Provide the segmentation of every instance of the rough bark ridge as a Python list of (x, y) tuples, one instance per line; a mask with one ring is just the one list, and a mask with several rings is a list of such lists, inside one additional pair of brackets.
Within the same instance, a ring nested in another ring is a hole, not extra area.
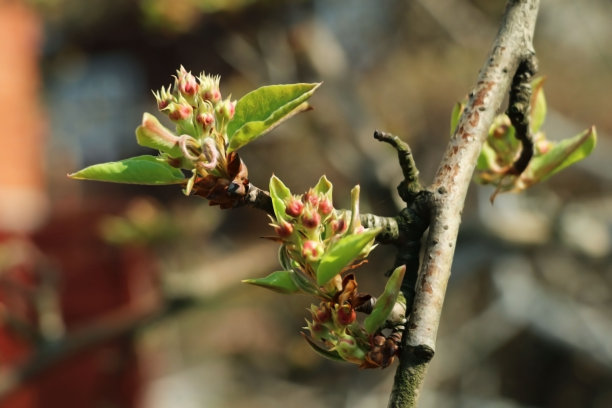
[(446, 150), (433, 182), (426, 190), (430, 193), (430, 220), (424, 255), (415, 289), (414, 302), (402, 341), (402, 351), (389, 404), (391, 408), (415, 407), (429, 362), (434, 354), (436, 337), (445, 293), (450, 273), (461, 216), (467, 191), (481, 147), (485, 140), (494, 118), (510, 88), (515, 73), (520, 64), (534, 57), (532, 41), (539, 4), (539, 0), (510, 0), (507, 4), (501, 26), (487, 59), (479, 74), (477, 82), (469, 96), (469, 100)]

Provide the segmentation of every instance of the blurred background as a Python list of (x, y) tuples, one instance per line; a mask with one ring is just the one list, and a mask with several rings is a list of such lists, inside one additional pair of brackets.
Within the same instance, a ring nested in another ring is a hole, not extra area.
[[(392, 132), (410, 143), (425, 182), (430, 183), (447, 142), (451, 107), (470, 91), (496, 32), (506, 2), (479, 0), (402, 1), (330, 0), (0, 0), (0, 332), (0, 407), (145, 407), (386, 407), (395, 369), (359, 370), (353, 366), (323, 360), (312, 352), (299, 334), (310, 298), (284, 296), (239, 283), (242, 278), (263, 276), (277, 268), (276, 244), (258, 238), (271, 233), (265, 214), (251, 209), (222, 211), (197, 198), (184, 197), (178, 187), (137, 187), (68, 180), (66, 174), (93, 163), (149, 153), (135, 143), (134, 131), (144, 111), (157, 112), (151, 91), (169, 84), (180, 63), (196, 74), (203, 70), (222, 76), (221, 91), (236, 98), (264, 84), (324, 81), (311, 101), (316, 110), (300, 115), (241, 151), (253, 183), (265, 189), (273, 171), (295, 192), (305, 191), (324, 173), (335, 184), (335, 205), (346, 208), (351, 186), (361, 184), (363, 211), (393, 216), (400, 206), (394, 189), (402, 177), (392, 149), (372, 139), (374, 128)], [(535, 39), (549, 110), (544, 129), (552, 140), (569, 137), (595, 123), (599, 142), (593, 156), (520, 195), (501, 195), (490, 205), (491, 188), (473, 185), (469, 192), (440, 329), (436, 356), (429, 370), (421, 403), (424, 407), (612, 407), (612, 184), (610, 93), (612, 89), (612, 4), (606, 0), (559, 0), (541, 5)], [(379, 247), (359, 274), (361, 290), (377, 294), (383, 289), (383, 273), (392, 266), (394, 251)]]

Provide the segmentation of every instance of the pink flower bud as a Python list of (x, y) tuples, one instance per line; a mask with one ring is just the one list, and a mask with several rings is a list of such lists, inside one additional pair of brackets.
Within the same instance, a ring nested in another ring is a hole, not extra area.
[(318, 209), (319, 213), (325, 216), (331, 214), (333, 210), (333, 206), (330, 200), (325, 197), (324, 197), (319, 201), (318, 205)]
[(209, 113), (199, 113), (196, 118), (197, 122), (201, 124), (201, 126), (205, 129), (210, 129), (214, 125), (215, 119), (213, 114)]
[(319, 214), (309, 209), (308, 209), (302, 214), (301, 221), (302, 225), (307, 228), (309, 229), (313, 229), (319, 226), (321, 221), (321, 218)]
[(176, 121), (182, 120), (186, 120), (190, 119), (193, 112), (193, 108), (188, 104), (184, 104), (172, 103), (164, 110), (170, 111), (168, 115), (171, 120)]
[(339, 324), (344, 325), (348, 325), (356, 320), (356, 313), (353, 307), (347, 304), (339, 307), (337, 311), (337, 319)]
[(335, 234), (341, 234), (345, 232), (347, 230), (348, 226), (344, 218), (339, 218), (341, 219), (333, 220), (331, 223), (332, 229)]
[(233, 102), (228, 99), (227, 99), (221, 103), (217, 108), (218, 113), (223, 119), (227, 120), (232, 119), (235, 113), (235, 106), (236, 102), (235, 101)]
[(205, 76), (203, 72), (199, 77), (199, 93), (202, 99), (206, 101), (212, 102), (213, 105), (216, 105), (221, 99), (221, 93), (219, 88), (220, 76), (212, 76), (206, 75)]
[(275, 231), (279, 237), (284, 238), (286, 238), (292, 235), (294, 229), (292, 224), (288, 222), (284, 221), (282, 221), (280, 225), (275, 226)]
[(304, 208), (304, 204), (299, 200), (294, 197), (292, 197), (286, 205), (285, 213), (290, 216), (294, 217), (298, 217), (301, 215)]
[(302, 245), (302, 256), (310, 262), (314, 262), (318, 261), (321, 257), (323, 253), (323, 247), (321, 243), (311, 240), (306, 240)]
[(179, 91), (183, 96), (192, 96), (196, 94), (198, 90), (198, 84), (195, 77), (189, 72), (188, 73), (182, 65), (178, 71), (177, 70), (176, 84)]
[(324, 323), (329, 321), (331, 317), (331, 313), (330, 309), (323, 304), (319, 307), (319, 308), (315, 310), (314, 317), (315, 321), (320, 323)]
[(313, 208), (317, 208), (319, 202), (319, 198), (316, 193), (312, 190), (309, 190), (308, 192), (304, 194), (303, 199), (304, 203), (309, 203), (311, 204)]
[(156, 99), (157, 105), (160, 111), (167, 108), (170, 103), (175, 102), (175, 98), (170, 91), (170, 85), (167, 90), (166, 88), (162, 86), (161, 90), (153, 93)]

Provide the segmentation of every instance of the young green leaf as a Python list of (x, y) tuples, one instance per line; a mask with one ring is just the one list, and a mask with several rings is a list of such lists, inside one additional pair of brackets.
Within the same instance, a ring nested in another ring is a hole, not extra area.
[(364, 320), (364, 326), (368, 334), (373, 334), (383, 325), (391, 312), (396, 302), (401, 291), (400, 289), (406, 268), (403, 264), (395, 269), (387, 282), (383, 294), (378, 299), (370, 315)]
[(296, 84), (263, 86), (247, 94), (236, 103), (234, 118), (228, 123), (227, 132), (229, 140), (228, 153), (236, 150), (266, 133), (290, 117), (309, 108), (306, 101), (320, 85), (320, 83), (300, 83)]
[(530, 119), (531, 130), (533, 134), (537, 133), (541, 127), (546, 117), (547, 107), (543, 89), (543, 86), (545, 81), (545, 77), (538, 77), (533, 80), (531, 84), (532, 88), (531, 108)]
[(481, 151), (477, 160), (477, 164), (476, 169), (479, 171), (487, 171), (495, 169), (499, 167), (497, 163), (496, 164), (497, 154), (493, 149), (487, 142), (482, 145)]
[(277, 220), (283, 220), (286, 218), (285, 213), (285, 209), (286, 207), (285, 202), (292, 197), (291, 191), (284, 184), (279, 178), (273, 175), (270, 180), (269, 186), (270, 194), (275, 214)]
[(325, 195), (330, 201), (332, 198), (332, 194), (333, 186), (331, 182), (327, 179), (325, 175), (323, 175), (313, 189), (314, 193), (321, 194)]
[(181, 157), (181, 151), (179, 145), (178, 146), (179, 138), (173, 132), (163, 126), (156, 117), (148, 113), (144, 113), (142, 120), (142, 124), (136, 129), (136, 136), (138, 144), (145, 147), (156, 149), (167, 154), (172, 157)]
[(380, 231), (380, 228), (368, 229), (356, 234), (352, 234), (344, 236), (328, 250), (324, 254), (321, 259), (316, 272), (316, 276), (317, 284), (322, 286), (329, 282), (331, 279), (352, 263), (366, 246), (372, 242), (372, 241)]
[(508, 165), (513, 163), (516, 155), (520, 148), (521, 144), (515, 136), (515, 129), (510, 123), (509, 118), (504, 114), (495, 118), (494, 123), (490, 130), (486, 143), (490, 145), (492, 149), (496, 152), (498, 162), (502, 165)]
[(357, 229), (361, 228), (359, 203), (360, 185), (355, 185), (351, 190), (351, 216), (350, 223), (348, 229), (349, 233), (354, 233)]
[(537, 181), (543, 181), (558, 172), (576, 162), (585, 158), (591, 153), (595, 146), (597, 137), (595, 127), (592, 127), (573, 137), (563, 140), (557, 144), (548, 152), (540, 156), (533, 158), (528, 169), (533, 179)]
[(294, 283), (292, 276), (295, 272), (287, 270), (274, 272), (263, 278), (242, 280), (243, 283), (247, 283), (273, 290), (282, 293), (288, 294), (297, 292), (301, 289)]
[(119, 161), (96, 164), (83, 169), (69, 175), (72, 179), (102, 181), (109, 182), (135, 184), (152, 185), (163, 185), (184, 183), (186, 179), (182, 171), (169, 165), (168, 163), (153, 156), (143, 155)]

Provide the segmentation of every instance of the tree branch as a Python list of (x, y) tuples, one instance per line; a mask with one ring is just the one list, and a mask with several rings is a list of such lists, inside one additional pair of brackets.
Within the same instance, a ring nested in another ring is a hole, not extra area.
[(394, 408), (415, 406), (428, 364), (434, 354), (436, 337), (446, 289), (450, 273), (461, 216), (467, 191), (481, 147), (487, 136), (489, 128), (509, 89), (514, 73), (521, 62), (534, 56), (532, 41), (539, 4), (539, 0), (509, 0), (499, 32), (483, 67), (455, 132), (448, 145), (434, 180), (428, 188), (431, 194), (431, 212), (430, 227), (423, 260), (420, 270), (413, 307), (402, 341), (402, 350), (389, 405)]

